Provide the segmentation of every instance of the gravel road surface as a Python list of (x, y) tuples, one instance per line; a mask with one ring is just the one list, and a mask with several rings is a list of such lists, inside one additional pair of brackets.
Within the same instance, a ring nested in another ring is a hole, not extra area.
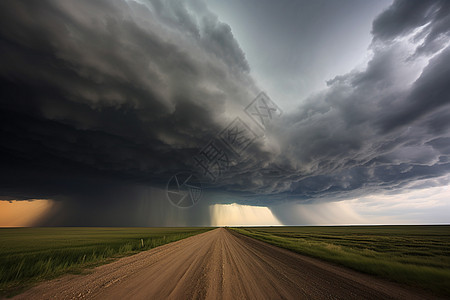
[(429, 299), (433, 297), (420, 291), (356, 272), (318, 260), (303, 256), (241, 235), (222, 227), (214, 230), (155, 248), (138, 254), (120, 259), (112, 263), (98, 267), (83, 275), (67, 275), (54, 280), (42, 283), (15, 297), (15, 299), (409, 299)]

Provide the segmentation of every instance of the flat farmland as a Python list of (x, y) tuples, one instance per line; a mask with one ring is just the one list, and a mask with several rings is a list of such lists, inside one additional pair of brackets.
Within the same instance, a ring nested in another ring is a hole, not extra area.
[(0, 228), (0, 294), (7, 295), (14, 294), (39, 281), (53, 278), (66, 273), (81, 273), (84, 269), (93, 267), (113, 261), (117, 258), (130, 255), (207, 231), (213, 228), (188, 227), (180, 228), (88, 228), (84, 227), (68, 228)]
[(232, 228), (237, 232), (280, 247), (302, 254), (338, 264), (362, 272), (428, 290), (441, 295), (450, 295), (450, 226), (444, 225), (431, 225), (429, 226), (361, 226), (277, 227)]
[(116, 260), (112, 263), (99, 266), (82, 275), (68, 274), (52, 280), (43, 282), (14, 297), (13, 300), (44, 299), (209, 299), (324, 299), (366, 300), (396, 299), (419, 300), (442, 299), (437, 296), (417, 288), (392, 282), (280, 248), (224, 228), (218, 228), (213, 230)]

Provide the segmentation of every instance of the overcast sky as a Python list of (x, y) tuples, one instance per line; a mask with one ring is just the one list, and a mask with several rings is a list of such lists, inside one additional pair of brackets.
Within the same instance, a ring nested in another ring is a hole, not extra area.
[[(450, 223), (450, 40), (450, 2), (446, 1), (218, 1), (136, 1), (132, 0), (72, 1), (18, 1), (0, 2), (1, 91), (0, 106), (0, 195), (2, 211), (0, 226), (15, 224), (13, 214), (36, 212), (27, 225), (104, 225), (127, 226), (259, 224), (325, 224)], [(173, 175), (195, 174), (203, 187), (197, 205), (190, 208), (179, 208), (168, 200), (167, 188), (173, 191)], [(221, 152), (216, 160), (205, 160), (212, 145)], [(243, 134), (236, 140), (231, 140), (233, 132)]]

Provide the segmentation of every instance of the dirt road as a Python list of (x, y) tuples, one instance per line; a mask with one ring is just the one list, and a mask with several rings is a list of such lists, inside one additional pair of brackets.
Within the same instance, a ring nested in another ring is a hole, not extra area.
[(220, 228), (128, 257), (97, 268), (87, 275), (70, 275), (38, 285), (15, 298), (20, 299), (179, 299), (365, 299), (430, 299), (430, 295), (419, 294), (401, 286), (303, 256), (260, 242), (225, 229)]

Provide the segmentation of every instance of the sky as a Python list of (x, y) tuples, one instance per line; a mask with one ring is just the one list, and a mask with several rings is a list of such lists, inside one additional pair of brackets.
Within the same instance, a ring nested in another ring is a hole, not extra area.
[(239, 1), (199, 0), (179, 1), (109, 0), (87, 1), (18, 1), (0, 2), (1, 91), (0, 104), (0, 226), (129, 226), (423, 224), (450, 223), (450, 3), (444, 0), (344, 1)]

